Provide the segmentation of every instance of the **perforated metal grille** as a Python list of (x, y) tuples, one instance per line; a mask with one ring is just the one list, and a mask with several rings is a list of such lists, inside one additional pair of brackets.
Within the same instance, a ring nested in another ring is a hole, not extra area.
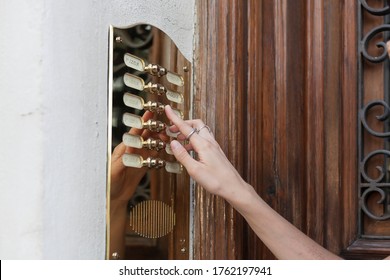
[(131, 209), (130, 216), (130, 226), (132, 230), (138, 234), (143, 237), (150, 238), (158, 238), (166, 235), (172, 231), (175, 225), (175, 214), (172, 207), (161, 201), (153, 200), (148, 200), (137, 204), (136, 206)]

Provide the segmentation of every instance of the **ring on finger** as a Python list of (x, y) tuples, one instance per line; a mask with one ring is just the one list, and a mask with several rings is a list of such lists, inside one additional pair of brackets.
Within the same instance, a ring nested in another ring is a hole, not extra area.
[(211, 133), (212, 135), (211, 128), (207, 125), (203, 125), (202, 127), (197, 130), (197, 133), (198, 135), (203, 128), (207, 128), (210, 134)]
[(193, 134), (199, 131), (195, 128), (193, 128), (191, 132), (187, 135), (186, 140), (188, 141)]

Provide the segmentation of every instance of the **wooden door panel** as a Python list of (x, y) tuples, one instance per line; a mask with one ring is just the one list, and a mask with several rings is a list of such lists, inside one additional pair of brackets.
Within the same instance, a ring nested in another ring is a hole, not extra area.
[[(206, 0), (197, 2), (198, 23), (195, 59), (194, 118), (202, 118), (212, 129), (222, 148), (241, 174), (273, 208), (316, 241), (337, 254), (350, 258), (377, 258), (390, 253), (387, 240), (362, 240), (358, 228), (360, 224), (359, 191), (359, 110), (359, 73), (358, 69), (360, 36), (358, 32), (359, 22), (358, 12), (361, 6), (360, 1), (304, 0), (271, 1)], [(196, 190), (195, 203), (194, 258), (270, 259), (274, 257), (248, 227), (241, 217), (224, 202), (208, 194), (199, 186)], [(373, 95), (383, 97), (383, 71), (368, 64), (364, 77), (365, 86), (373, 90)], [(389, 221), (384, 221), (382, 225), (366, 222), (365, 228), (371, 232), (386, 233)], [(384, 143), (372, 138), (364, 149), (369, 150)], [(365, 96), (364, 103), (373, 98)], [(369, 24), (376, 25), (375, 21), (370, 20)]]

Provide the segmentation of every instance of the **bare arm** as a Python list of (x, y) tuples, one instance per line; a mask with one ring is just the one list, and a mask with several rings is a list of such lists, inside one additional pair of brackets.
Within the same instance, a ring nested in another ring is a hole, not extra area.
[(304, 234), (275, 211), (259, 197), (250, 185), (241, 187), (246, 194), (235, 198), (227, 199), (230, 203), (246, 220), (256, 234), (273, 253), (279, 259), (299, 259), (303, 260), (316, 259), (339, 259), (341, 258), (324, 248)]
[[(273, 253), (279, 259), (340, 259), (339, 257), (322, 247), (300, 231), (270, 207), (263, 200), (255, 191), (252, 186), (248, 185), (241, 177), (226, 157), (211, 133), (206, 129), (202, 129), (189, 138), (190, 144), (184, 147), (177, 141), (171, 141), (171, 147), (175, 156), (186, 168), (189, 174), (201, 185), (208, 191), (225, 199), (243, 216), (257, 235)], [(205, 126), (201, 120), (194, 120), (184, 121), (175, 116), (168, 105), (165, 112), (174, 125), (170, 129), (174, 132), (180, 132), (179, 140), (184, 139), (192, 132), (193, 128), (199, 129)], [(198, 156), (198, 160), (193, 159), (188, 153), (187, 150), (194, 150)]]

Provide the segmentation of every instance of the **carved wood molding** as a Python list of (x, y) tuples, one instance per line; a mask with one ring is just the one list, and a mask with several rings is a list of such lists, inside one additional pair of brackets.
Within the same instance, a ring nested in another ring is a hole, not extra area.
[(390, 248), (390, 240), (360, 239), (356, 239), (347, 249), (343, 250), (341, 255), (346, 258), (351, 259), (381, 259), (385, 258), (389, 256)]

